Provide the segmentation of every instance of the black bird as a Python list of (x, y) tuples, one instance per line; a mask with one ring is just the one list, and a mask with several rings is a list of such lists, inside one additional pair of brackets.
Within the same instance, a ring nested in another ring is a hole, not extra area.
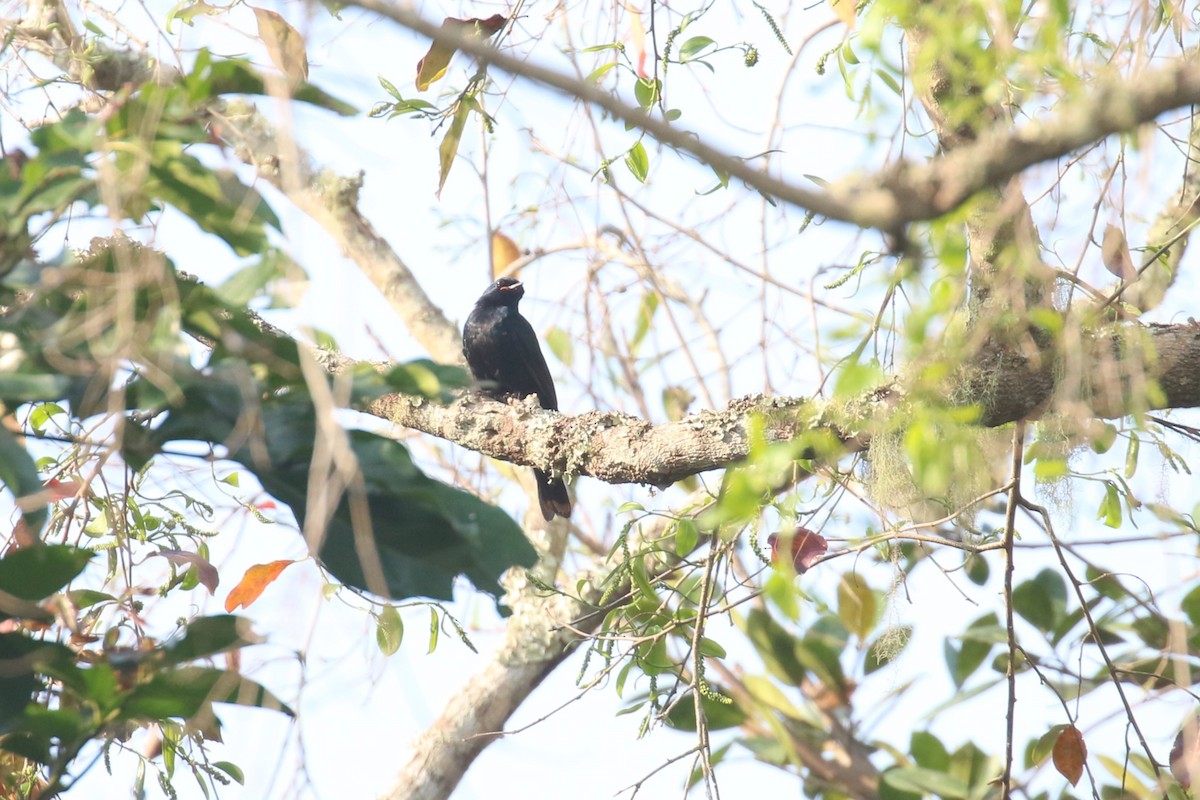
[[(530, 324), (519, 312), (517, 306), (524, 293), (522, 283), (512, 278), (501, 278), (488, 287), (476, 303), (465, 324), (463, 335), (464, 346), (463, 351), (473, 377), (484, 383), (483, 392), (498, 399), (511, 395), (521, 398), (536, 394), (542, 408), (558, 411), (558, 404), (554, 384), (534, 330)], [(556, 516), (569, 517), (571, 510), (570, 499), (563, 481), (535, 468), (540, 508), (546, 520), (550, 522)]]

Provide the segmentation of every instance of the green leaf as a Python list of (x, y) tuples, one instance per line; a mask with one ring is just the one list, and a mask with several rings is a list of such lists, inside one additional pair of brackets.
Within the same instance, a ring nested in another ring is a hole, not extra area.
[(413, 397), (422, 397), (444, 404), (453, 399), (454, 392), (470, 385), (470, 377), (466, 370), (454, 365), (438, 364), (428, 359), (418, 359), (401, 364), (393, 365), (383, 376), (382, 384), (378, 383), (381, 374), (370, 365), (361, 365), (367, 368), (356, 372), (354, 384), (354, 403), (361, 407), (390, 392), (397, 392)]
[(430, 605), (430, 623), (428, 653), (432, 654), (436, 649), (440, 635), (440, 626), (436, 608)]
[[(479, 589), (500, 597), (499, 576), (512, 566), (532, 566), (537, 556), (520, 528), (505, 513), (471, 493), (429, 478), (416, 466), (403, 444), (376, 434), (358, 430), (344, 432), (346, 447), (356, 460), (361, 480), (348, 491), (356, 500), (341, 496), (325, 523), (326, 537), (319, 556), (338, 581), (368, 591), (364, 563), (369, 559), (381, 570), (392, 598), (419, 596), (452, 599), (455, 576), (465, 574)], [(311, 398), (295, 384), (283, 393), (248, 389), (244, 369), (217, 365), (202, 375), (175, 376), (181, 395), (161, 424), (143, 433), (141, 459), (175, 440), (193, 440), (223, 444), (231, 441), (242, 420), (253, 412), (257, 434), (228, 456), (251, 471), (268, 493), (289, 506), (303, 530), (314, 444), (317, 439), (316, 413)], [(141, 384), (137, 380), (126, 389), (129, 397), (137, 397)], [(360, 520), (351, 506), (368, 511)], [(247, 332), (247, 337), (265, 338), (260, 332)], [(367, 523), (371, 536), (362, 536)]]
[[(29, 498), (42, 490), (43, 486), (34, 462), (26, 449), (10, 431), (0, 427), (0, 486), (13, 494), (15, 500)], [(35, 538), (39, 537), (48, 517), (48, 504), (44, 501), (33, 503), (31, 499), (21, 503), (23, 517), (28, 535)], [(41, 599), (61, 587), (60, 583), (45, 594), (34, 597), (20, 596), (24, 599)], [(15, 594), (13, 590), (7, 588), (8, 584), (0, 572), (0, 586)]]
[(1013, 609), (1019, 615), (1044, 633), (1049, 633), (1055, 630), (1059, 622), (1066, 614), (1067, 591), (1062, 577), (1055, 571), (1048, 568), (1043, 570), (1033, 579), (1022, 583), (1013, 590)]
[(56, 415), (66, 415), (66, 411), (60, 404), (49, 402), (44, 403), (40, 403), (31, 410), (29, 417), (29, 423), (36, 433), (42, 433), (51, 420)]
[[(43, 683), (37, 677), (30, 659), (31, 655), (44, 644), (20, 633), (0, 633), (0, 662), (8, 666), (0, 675), (0, 735), (11, 729), (12, 722), (31, 704), (34, 693), (44, 689)], [(0, 737), (1, 746), (8, 750), (7, 739)]]
[(877, 603), (874, 593), (861, 577), (851, 572), (842, 576), (837, 590), (839, 618), (847, 630), (864, 640), (874, 628), (877, 611)]
[(1035, 742), (1030, 752), (1030, 756), (1033, 765), (1040, 764), (1050, 757), (1054, 746), (1059, 736), (1069, 725), (1067, 724), (1059, 724), (1053, 726), (1038, 738)]
[(1103, 423), (1092, 429), (1091, 444), (1093, 451), (1099, 454), (1105, 453), (1110, 449), (1115, 442), (1118, 435), (1117, 429), (1114, 425), (1107, 423)]
[(553, 355), (563, 364), (569, 368), (573, 365), (573, 344), (570, 333), (558, 327), (552, 327), (546, 332), (545, 337), (546, 342)]
[(792, 719), (805, 720), (805, 714), (798, 709), (776, 683), (765, 676), (760, 675), (746, 674), (742, 679), (745, 686), (758, 705), (774, 711), (778, 711)]
[(910, 745), (910, 752), (919, 767), (938, 772), (946, 772), (950, 766), (950, 755), (942, 742), (932, 733), (925, 731), (918, 731), (911, 734)]
[[(706, 696), (701, 696), (701, 704), (709, 730), (722, 730), (739, 726), (748, 719), (746, 713), (735, 704), (728, 704), (715, 701)], [(688, 697), (687, 701), (673, 704), (672, 708), (668, 713), (666, 721), (669, 726), (678, 730), (694, 732), (696, 728), (696, 718), (695, 705), (692, 699)], [(713, 689), (719, 692), (719, 687), (714, 686)]]
[(947, 664), (956, 687), (961, 688), (974, 672), (984, 663), (991, 652), (996, 634), (1000, 629), (996, 613), (988, 613), (973, 621), (963, 635), (961, 648), (956, 650), (948, 641), (944, 645)]
[[(211, 53), (202, 49), (198, 54), (193, 72), (183, 79), (192, 103), (198, 103), (213, 97), (229, 94), (241, 94), (264, 95), (268, 94), (263, 76), (246, 59), (234, 58), (213, 60)], [(293, 99), (328, 110), (343, 116), (354, 116), (359, 112), (356, 107), (326, 92), (313, 84), (305, 82), (295, 87), (292, 94)]]
[(1140, 439), (1136, 433), (1131, 433), (1127, 448), (1124, 471), (1124, 476), (1128, 479), (1133, 477), (1136, 472), (1140, 450)]
[(637, 104), (644, 110), (649, 111), (657, 101), (661, 93), (661, 81), (657, 79), (639, 77), (634, 89), (635, 97)]
[(190, 27), (194, 25), (194, 19), (199, 16), (209, 16), (226, 12), (225, 8), (211, 5), (201, 0), (182, 0), (172, 8), (166, 19), (165, 25), (167, 33), (173, 33), (172, 27), (174, 20), (179, 20)]
[(1200, 584), (1198, 584), (1186, 594), (1181, 601), (1181, 607), (1193, 627), (1200, 627)]
[(229, 777), (240, 785), (244, 785), (245, 779), (243, 771), (237, 765), (227, 761), (213, 762), (212, 767), (216, 768), (229, 775)]
[(190, 218), (203, 230), (222, 238), (239, 256), (263, 252), (268, 247), (264, 224), (279, 228), (279, 220), (257, 191), (242, 184), (231, 171), (215, 172), (191, 155), (166, 147), (154, 147), (149, 171), (155, 180), (147, 183), (151, 195), (165, 200)]
[(471, 104), (465, 101), (460, 101), (457, 105), (450, 125), (439, 146), (439, 176), (437, 194), (439, 198), (459, 147), (467, 118), (472, 108)]
[(1105, 525), (1112, 528), (1120, 528), (1122, 521), (1122, 510), (1121, 501), (1118, 489), (1115, 483), (1111, 481), (1105, 481), (1105, 496), (1101, 503), (1097, 513), (1097, 519), (1102, 519)]
[(224, 302), (238, 306), (244, 306), (263, 293), (268, 285), (278, 280), (288, 278), (297, 278), (303, 275), (303, 271), (289, 256), (275, 248), (270, 248), (255, 262), (248, 265), (237, 271), (214, 290)]
[(262, 637), (253, 633), (251, 621), (247, 618), (231, 615), (217, 615), (195, 619), (187, 626), (181, 638), (165, 644), (162, 649), (166, 664), (175, 665), (218, 654), (263, 641)]
[[(30, 601), (40, 601), (60, 590), (81, 573), (93, 555), (92, 551), (67, 545), (38, 545), (18, 549), (0, 560), (0, 587), (20, 599)], [(0, 612), (0, 619), (6, 619), (10, 616)]]
[(113, 603), (117, 602), (117, 598), (110, 594), (94, 590), (86, 589), (80, 589), (68, 591), (68, 596), (73, 606), (77, 609), (82, 610), (101, 603)]
[(705, 36), (698, 36), (688, 39), (680, 48), (678, 58), (679, 61), (684, 62), (690, 61), (707, 48), (715, 44), (714, 40)]
[(121, 703), (120, 718), (128, 720), (158, 720), (170, 718), (193, 718), (213, 702), (222, 702), (280, 711), (294, 717), (294, 711), (258, 683), (247, 679), (235, 672), (205, 667), (184, 667), (157, 673), (147, 682), (136, 687)]
[(803, 640), (796, 642), (793, 649), (797, 660), (823, 684), (830, 690), (844, 699), (847, 695), (846, 681), (840, 662), (840, 650), (835, 649), (810, 631)]
[(787, 631), (766, 612), (760, 609), (753, 609), (743, 618), (734, 618), (747, 635), (768, 671), (779, 680), (793, 686), (799, 686), (808, 673), (797, 656), (795, 636)]
[(879, 362), (873, 359), (866, 363), (854, 362), (844, 364), (838, 372), (835, 384), (835, 393), (837, 397), (842, 398), (856, 397), (867, 391), (876, 387), (885, 381), (885, 375)]
[(599, 66), (589, 73), (585, 79), (586, 82), (593, 84), (599, 83), (602, 78), (613, 68), (617, 66), (619, 62), (613, 61)]
[(881, 68), (875, 68), (875, 74), (898, 96), (902, 96), (903, 93), (899, 83), (893, 75)]
[(674, 545), (676, 554), (682, 558), (686, 557), (696, 548), (699, 538), (699, 531), (697, 525), (692, 519), (684, 518), (677, 522), (675, 528)]
[(638, 308), (634, 333), (629, 346), (631, 354), (637, 354), (650, 329), (661, 300), (660, 295), (653, 291), (648, 291), (642, 295)]
[(399, 101), (403, 101), (404, 99), (399, 91), (394, 84), (381, 75), (378, 75), (377, 79), (383, 89)]
[(883, 781), (895, 789), (920, 795), (931, 794), (952, 800), (958, 800), (969, 797), (970, 789), (966, 782), (960, 778), (947, 773), (921, 767), (900, 767), (896, 769), (885, 771), (882, 776)]
[(396, 607), (390, 604), (384, 606), (382, 610), (376, 617), (376, 639), (381, 652), (386, 656), (393, 655), (399, 648), (402, 642), (404, 630), (403, 621)]
[(985, 586), (990, 576), (990, 567), (986, 558), (981, 555), (974, 554), (966, 556), (965, 563), (965, 571), (968, 578), (973, 583), (979, 586)]
[[(23, 402), (32, 402), (56, 399), (66, 396), (71, 390), (72, 380), (68, 377), (46, 373), (8, 373), (0, 375), (0, 399), (16, 404)], [(0, 467), (9, 456), (0, 448)], [(7, 484), (8, 477), (0, 476)]]
[(630, 171), (640, 183), (645, 183), (648, 174), (649, 166), (648, 155), (641, 141), (637, 141), (633, 146), (625, 158), (625, 162)]

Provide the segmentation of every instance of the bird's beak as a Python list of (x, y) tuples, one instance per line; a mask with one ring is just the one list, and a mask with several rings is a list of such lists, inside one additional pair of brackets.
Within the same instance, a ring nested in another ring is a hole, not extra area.
[(522, 287), (522, 283), (518, 281), (510, 285), (501, 287), (500, 288), (501, 291), (509, 291), (517, 289)]

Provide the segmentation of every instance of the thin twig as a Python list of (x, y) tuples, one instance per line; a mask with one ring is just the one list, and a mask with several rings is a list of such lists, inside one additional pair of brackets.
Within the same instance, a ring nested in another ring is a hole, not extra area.
[(1018, 422), (1014, 428), (1012, 444), (1011, 478), (1008, 503), (1006, 508), (1003, 547), (1006, 559), (1004, 581), (1004, 593), (1008, 657), (1006, 676), (1008, 690), (1005, 755), (1005, 764), (1002, 782), (1002, 797), (1006, 800), (1011, 797), (1011, 786), (1014, 744), (1016, 692), (1016, 659), (1018, 648), (1015, 631), (1013, 597), (1015, 517), (1020, 498), (1020, 479), (1023, 462), (1023, 446), (1025, 435), (1025, 422)]

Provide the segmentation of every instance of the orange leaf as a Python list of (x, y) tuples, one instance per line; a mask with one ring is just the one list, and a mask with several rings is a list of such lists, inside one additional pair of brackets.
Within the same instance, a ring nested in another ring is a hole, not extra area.
[(513, 240), (498, 230), (492, 233), (491, 242), (492, 270), (494, 280), (506, 276), (515, 277), (518, 270), (510, 272), (508, 267), (521, 258), (522, 254), (519, 248)]
[(841, 21), (850, 29), (855, 28), (856, 14), (856, 4), (855, 0), (828, 0), (837, 18)]
[[(416, 88), (420, 91), (424, 91), (445, 74), (451, 59), (457, 49), (454, 44), (441, 40), (435, 39), (426, 54), (417, 64)], [(445, 18), (441, 25), (442, 30), (454, 31), (463, 36), (478, 36), (489, 38), (498, 32), (508, 20), (502, 15), (496, 14), (486, 19), (471, 18), (467, 19)]]
[(637, 72), (638, 76), (646, 79), (650, 77), (645, 69), (647, 56), (645, 44), (645, 29), (641, 19), (641, 11), (635, 11), (631, 17), (631, 37), (634, 50), (636, 54)]
[(240, 606), (246, 608), (256, 600), (270, 583), (276, 579), (284, 569), (295, 562), (291, 560), (278, 560), (269, 563), (256, 565), (248, 569), (241, 581), (229, 594), (225, 602), (225, 610), (230, 613)]
[(1052, 752), (1053, 763), (1058, 772), (1068, 779), (1072, 786), (1076, 785), (1082, 776), (1084, 765), (1087, 755), (1087, 748), (1081, 733), (1075, 726), (1071, 725), (1062, 730), (1055, 742)]

